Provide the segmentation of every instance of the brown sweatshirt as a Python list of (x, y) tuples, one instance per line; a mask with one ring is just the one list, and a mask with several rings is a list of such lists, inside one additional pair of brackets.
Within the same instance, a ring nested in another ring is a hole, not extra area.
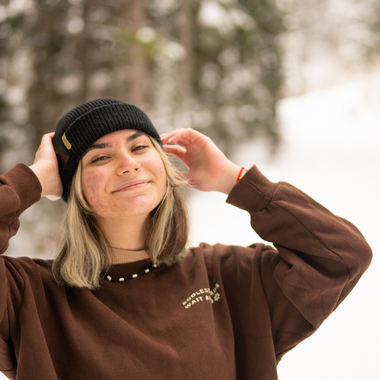
[[(258, 244), (246, 247), (203, 244), (190, 250), (184, 260), (172, 267), (162, 267), (136, 279), (114, 283), (104, 280), (100, 289), (94, 291), (57, 286), (51, 274), (51, 261), (0, 257), (0, 370), (11, 379), (29, 380), (118, 380), (122, 379), (155, 380), (181, 379), (228, 380), (277, 380), (276, 365), (284, 354), (313, 333), (353, 288), (372, 260), (371, 250), (360, 233), (352, 224), (334, 215), (299, 190), (286, 183), (271, 184), (254, 166), (233, 189), (226, 201), (251, 213), (251, 225), (263, 239), (274, 243), (275, 247)], [(18, 215), (40, 198), (41, 188), (37, 178), (27, 166), (19, 164), (0, 178), (0, 253), (6, 250), (9, 238), (15, 234), (19, 226)], [(115, 277), (137, 273), (150, 266), (148, 260), (114, 265), (108, 274)]]

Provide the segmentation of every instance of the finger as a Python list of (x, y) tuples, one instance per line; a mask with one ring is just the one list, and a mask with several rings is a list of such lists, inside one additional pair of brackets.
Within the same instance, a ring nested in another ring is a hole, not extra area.
[(190, 138), (192, 137), (184, 134), (178, 134), (176, 135), (171, 137), (168, 141), (168, 143), (173, 144), (179, 144), (183, 146), (186, 146), (192, 143), (194, 143), (194, 139)]
[(35, 154), (34, 164), (35, 163), (40, 159), (43, 158), (50, 158), (54, 156), (55, 158), (55, 153), (52, 141), (52, 139), (55, 133), (51, 131), (51, 133), (44, 134), (42, 137), (41, 142)]
[(164, 148), (165, 153), (176, 156), (177, 158), (181, 159), (185, 156), (186, 152), (186, 149), (180, 146), (176, 145), (165, 145)]
[(187, 129), (181, 128), (183, 129), (176, 130), (160, 136), (163, 143), (163, 144), (172, 143), (170, 144), (175, 144), (179, 142), (183, 145), (191, 143), (198, 137), (197, 135), (201, 136), (202, 135), (190, 128), (185, 128)]
[(174, 142), (172, 142), (173, 137), (174, 137), (179, 133), (176, 131), (169, 133), (165, 135), (161, 135), (160, 137), (163, 144), (169, 144), (167, 143), (174, 144)]
[(51, 148), (53, 147), (52, 143), (52, 139), (54, 135), (54, 132), (50, 133), (48, 133), (43, 135), (41, 141), (39, 148), (40, 149), (42, 150), (46, 148)]
[(41, 142), (49, 142), (49, 141), (51, 142), (53, 138), (55, 133), (53, 132), (49, 133), (47, 133), (43, 135)]
[(190, 143), (191, 142), (187, 142), (189, 141), (183, 138), (179, 138), (181, 139), (177, 139), (179, 140), (175, 142), (178, 144), (186, 148)]
[(163, 143), (167, 143), (169, 139), (184, 130), (183, 127), (182, 129), (174, 130), (170, 132), (166, 133), (160, 135), (161, 140)]

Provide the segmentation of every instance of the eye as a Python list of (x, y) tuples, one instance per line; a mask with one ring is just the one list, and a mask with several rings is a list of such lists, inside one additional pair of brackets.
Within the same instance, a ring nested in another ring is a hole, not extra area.
[(90, 162), (93, 163), (100, 162), (105, 160), (109, 158), (106, 156), (101, 156), (97, 158)]
[(132, 152), (144, 150), (145, 148), (149, 148), (148, 147), (147, 145), (139, 145), (132, 149)]

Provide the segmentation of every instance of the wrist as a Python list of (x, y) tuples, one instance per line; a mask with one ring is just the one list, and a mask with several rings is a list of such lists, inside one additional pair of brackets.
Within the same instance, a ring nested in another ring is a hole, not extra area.
[(231, 164), (231, 165), (225, 172), (220, 182), (221, 182), (221, 187), (220, 192), (221, 192), (228, 195), (236, 184), (238, 176), (240, 175), (241, 167), (237, 165), (233, 164)]
[(249, 171), (243, 167), (240, 170), (237, 178), (236, 183), (240, 181), (239, 180)]
[(41, 197), (44, 196), (44, 179), (46, 176), (46, 174), (42, 166), (37, 163), (35, 164), (29, 166), (29, 167), (34, 173), (38, 179), (40, 183), (42, 191), (41, 193)]
[(57, 185), (56, 176), (54, 173), (54, 169), (50, 167), (41, 161), (29, 166), (29, 167), (34, 173), (38, 179), (42, 188), (41, 197), (45, 196), (52, 200), (60, 199), (59, 190), (60, 183)]

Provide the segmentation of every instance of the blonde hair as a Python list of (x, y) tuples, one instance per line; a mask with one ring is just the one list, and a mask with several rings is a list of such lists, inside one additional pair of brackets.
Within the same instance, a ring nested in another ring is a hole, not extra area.
[[(70, 190), (70, 195), (66, 212), (63, 218), (59, 243), (59, 253), (52, 266), (52, 272), (58, 284), (82, 288), (94, 289), (100, 286), (100, 272), (108, 270), (111, 264), (111, 254), (109, 246), (95, 219), (94, 214), (83, 194), (81, 180), (81, 163), (80, 163), (73, 178)], [(185, 256), (189, 225), (186, 204), (178, 187), (190, 185), (174, 167), (159, 144), (154, 139), (150, 139), (154, 147), (158, 152), (163, 162), (167, 178), (167, 185), (165, 194), (159, 205), (150, 214), (150, 218), (148, 222), (148, 232), (145, 241), (145, 249), (153, 262), (171, 265), (181, 260)]]

